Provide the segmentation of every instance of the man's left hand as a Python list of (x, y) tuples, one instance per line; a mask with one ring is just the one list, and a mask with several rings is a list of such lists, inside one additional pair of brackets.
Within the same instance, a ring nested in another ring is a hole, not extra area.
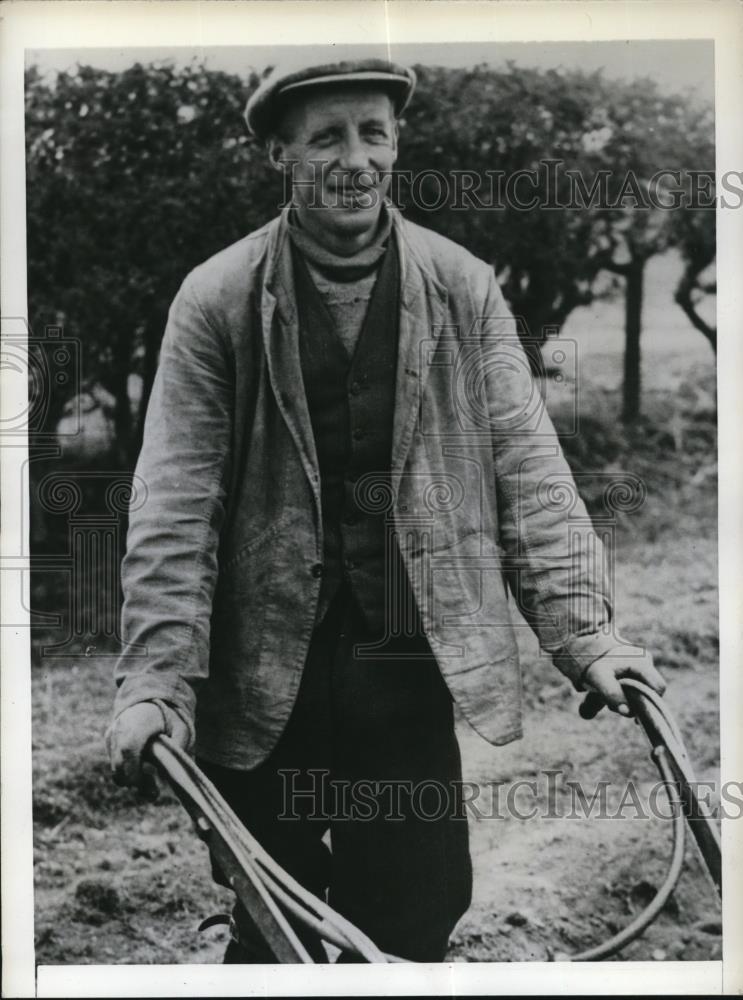
[(621, 678), (631, 678), (646, 684), (661, 696), (665, 691), (666, 683), (654, 666), (651, 654), (638, 646), (628, 646), (621, 653), (615, 652), (606, 654), (592, 663), (583, 676), (583, 683), (589, 688), (589, 692), (579, 708), (580, 714), (584, 719), (591, 719), (606, 706), (622, 715), (629, 716), (631, 712), (621, 686)]

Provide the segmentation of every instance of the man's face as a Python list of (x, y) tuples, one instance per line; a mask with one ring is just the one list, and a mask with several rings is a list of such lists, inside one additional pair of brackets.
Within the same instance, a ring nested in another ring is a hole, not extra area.
[(292, 169), (294, 199), (312, 225), (320, 227), (335, 237), (352, 237), (368, 231), (376, 226), (382, 202), (390, 183), (390, 173), (397, 156), (397, 127), (390, 98), (387, 94), (372, 87), (354, 85), (342, 89), (338, 87), (318, 88), (294, 100), (283, 116), (280, 136), (269, 141), (271, 160), (284, 169)]

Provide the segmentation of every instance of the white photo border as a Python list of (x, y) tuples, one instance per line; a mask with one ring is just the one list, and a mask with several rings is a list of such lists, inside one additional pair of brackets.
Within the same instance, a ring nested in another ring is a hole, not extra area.
[[(715, 45), (717, 173), (743, 169), (743, 131), (740, 127), (740, 95), (743, 91), (743, 7), (734, 0), (713, 2), (556, 0), (511, 2), (456, 0), (304, 0), (217, 0), (168, 2), (127, 0), (11, 0), (0, 11), (0, 88), (2, 132), (0, 202), (2, 265), (0, 276), (3, 320), (26, 317), (24, 62), (26, 49), (106, 47), (114, 37), (116, 47), (200, 47), (382, 42), (393, 52), (398, 44), (463, 42), (712, 39)], [(245, 968), (214, 966), (43, 966), (34, 970), (31, 793), (31, 700), (29, 628), (2, 627), (2, 907), (3, 995), (10, 997), (352, 995), (594, 994), (661, 993), (721, 995), (743, 990), (743, 924), (739, 888), (743, 871), (743, 822), (722, 821), (724, 855), (723, 962), (615, 962), (598, 965), (531, 963), (462, 963), (434, 965), (254, 966), (249, 983)], [(743, 688), (740, 627), (743, 536), (743, 404), (737, 387), (743, 372), (743, 280), (743, 213), (718, 209), (719, 570), (720, 583), (721, 781), (741, 780), (743, 757)], [(28, 604), (28, 572), (21, 572), (21, 524), (28, 524), (18, 486), (27, 449), (8, 445), (0, 438), (2, 501), (1, 622), (23, 622)], [(1, 416), (22, 412), (27, 391), (24, 372), (2, 371)]]

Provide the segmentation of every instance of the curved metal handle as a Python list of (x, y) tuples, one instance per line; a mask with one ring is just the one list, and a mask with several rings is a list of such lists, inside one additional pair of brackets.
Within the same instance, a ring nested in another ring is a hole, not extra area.
[[(696, 793), (694, 772), (676, 720), (659, 695), (646, 685), (633, 679), (624, 679), (622, 685), (630, 706), (643, 728), (652, 746), (652, 757), (666, 786), (668, 796), (674, 809), (672, 835), (672, 854), (668, 872), (663, 884), (649, 904), (629, 925), (602, 944), (566, 958), (570, 962), (598, 961), (614, 954), (641, 935), (660, 913), (675, 887), (682, 871), (685, 842), (685, 819), (689, 823), (709, 873), (717, 889), (721, 893), (721, 844), (718, 830), (711, 816), (703, 809)], [(680, 801), (674, 803), (669, 788), (677, 788)]]
[(646, 685), (636, 680), (628, 679), (622, 682), (629, 702), (653, 747), (664, 746), (668, 752), (688, 825), (696, 841), (705, 865), (721, 897), (722, 891), (722, 852), (720, 834), (716, 824), (697, 792), (697, 782), (691, 761), (678, 726), (670, 710), (659, 695)]

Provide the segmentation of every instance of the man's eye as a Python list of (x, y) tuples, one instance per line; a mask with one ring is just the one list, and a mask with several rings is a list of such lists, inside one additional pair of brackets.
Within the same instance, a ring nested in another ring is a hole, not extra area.
[(317, 145), (328, 144), (334, 141), (336, 137), (334, 132), (329, 131), (327, 132), (323, 132), (316, 135), (312, 138), (312, 142)]

